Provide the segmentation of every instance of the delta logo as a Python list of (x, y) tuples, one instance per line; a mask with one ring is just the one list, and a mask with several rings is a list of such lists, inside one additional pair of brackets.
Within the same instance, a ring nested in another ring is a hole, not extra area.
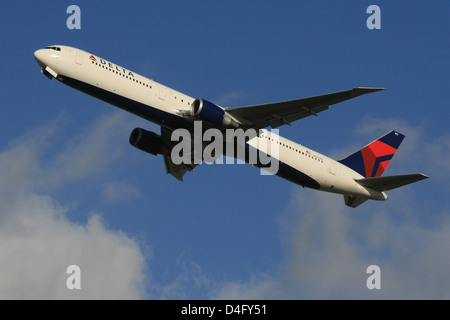
[[(98, 63), (105, 66), (106, 68), (110, 68), (114, 70), (125, 74), (131, 77), (134, 77), (134, 74), (130, 71), (109, 62), (101, 58), (98, 59), (99, 60)], [(96, 60), (95, 56), (92, 55), (88, 58), (92, 61), (97, 63), (97, 59)]]
[(397, 149), (383, 142), (378, 140), (367, 146), (362, 149), (361, 150), (365, 168), (366, 177), (380, 177), (384, 171), (397, 150)]

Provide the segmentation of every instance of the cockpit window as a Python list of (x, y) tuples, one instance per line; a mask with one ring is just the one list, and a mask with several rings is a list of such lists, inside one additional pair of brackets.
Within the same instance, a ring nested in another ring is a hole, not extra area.
[(46, 49), (50, 49), (58, 51), (61, 51), (61, 48), (60, 47), (56, 47), (50, 46), (45, 48)]

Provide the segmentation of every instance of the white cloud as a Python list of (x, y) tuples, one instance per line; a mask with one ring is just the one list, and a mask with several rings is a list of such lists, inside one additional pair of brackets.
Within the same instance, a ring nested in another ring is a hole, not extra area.
[[(2, 221), (0, 229), (0, 299), (70, 299), (74, 298), (93, 299), (127, 299), (138, 298), (143, 295), (144, 273), (144, 258), (137, 243), (122, 232), (114, 232), (106, 229), (97, 215), (92, 215), (85, 226), (72, 223), (65, 218), (66, 210), (54, 204), (50, 198), (42, 195), (28, 193), (17, 197), (7, 213), (11, 215), (8, 221)], [(81, 290), (68, 290), (65, 283), (69, 276), (66, 272), (67, 267), (74, 264), (81, 267)], [(2, 204), (1, 213), (5, 212)]]
[(45, 185), (57, 185), (66, 182), (80, 181), (94, 174), (100, 174), (105, 172), (107, 168), (123, 154), (123, 148), (126, 144), (127, 138), (129, 133), (133, 127), (130, 118), (125, 114), (121, 112), (112, 112), (106, 116), (101, 117), (87, 126), (71, 137), (60, 145), (55, 157), (45, 165), (42, 179)]
[[(450, 219), (442, 215), (443, 221), (428, 228), (423, 227), (418, 219), (414, 219), (414, 212), (402, 213), (403, 204), (398, 202), (374, 203), (366, 203), (362, 208), (353, 210), (342, 206), (342, 199), (331, 198), (325, 194), (314, 194), (310, 202), (304, 194), (297, 194), (294, 201), (298, 201), (298, 222), (289, 228), (291, 237), (287, 265), (288, 283), (296, 289), (297, 293), (305, 293), (314, 298), (450, 298), (450, 283), (446, 274), (450, 259), (450, 253), (442, 251), (442, 244), (450, 242)], [(382, 273), (382, 291), (369, 291), (364, 283), (368, 276), (365, 272), (367, 267), (372, 264), (380, 265)], [(390, 206), (380, 210), (380, 205)], [(408, 200), (414, 202), (414, 197), (410, 196)]]
[(125, 182), (110, 182), (105, 184), (102, 195), (105, 200), (113, 203), (128, 202), (137, 199), (141, 198), (142, 195), (138, 188)]
[(434, 173), (434, 177), (447, 179), (450, 175), (450, 163), (448, 160), (450, 153), (450, 134), (433, 140), (423, 146), (424, 153), (427, 159), (432, 159), (425, 162), (428, 171)]
[[(344, 207), (341, 197), (304, 190), (295, 189), (292, 198), (292, 202), (280, 223), (286, 246), (286, 259), (276, 274), (252, 275), (247, 282), (228, 282), (221, 285), (218, 290), (212, 293), (212, 298), (225, 299), (410, 299), (450, 299), (450, 281), (448, 277), (448, 267), (450, 263), (450, 255), (445, 244), (450, 243), (450, 219), (442, 212), (440, 223), (427, 227), (422, 226), (419, 220), (410, 219), (410, 215), (396, 216), (401, 210), (397, 204), (383, 203), (391, 207), (381, 209), (377, 203), (366, 203), (362, 210)], [(381, 290), (369, 290), (366, 286), (366, 281), (369, 276), (366, 272), (368, 265), (378, 265), (381, 269)], [(414, 201), (413, 196), (408, 201)]]
[(190, 259), (185, 256), (187, 252), (183, 252), (176, 260), (176, 265), (178, 268), (178, 275), (173, 280), (168, 283), (162, 284), (154, 284), (152, 287), (152, 292), (155, 299), (191, 299), (198, 294), (198, 291), (203, 292), (208, 290), (211, 284), (211, 279), (205, 275), (199, 264)]
[[(42, 149), (51, 146), (50, 137), (60, 129), (52, 125), (31, 131), (16, 141), (7, 149), (0, 152), (0, 178), (2, 182), (0, 186), (0, 299), (109, 299), (132, 299), (144, 297), (145, 291), (145, 258), (138, 243), (122, 232), (109, 230), (102, 223), (98, 213), (88, 212), (84, 213), (89, 219), (85, 225), (72, 222), (67, 218), (68, 209), (45, 192), (50, 186), (61, 188), (75, 179), (98, 173), (113, 160), (105, 155), (111, 154), (110, 149), (114, 150), (115, 126), (127, 119), (122, 116), (114, 113), (101, 119), (91, 126), (89, 136), (79, 135), (63, 152), (56, 155), (52, 166), (42, 165)], [(74, 264), (81, 267), (81, 290), (69, 290), (66, 285), (66, 281), (69, 276), (66, 272), (68, 266)]]
[(249, 94), (238, 91), (233, 91), (226, 93), (214, 99), (214, 103), (226, 107), (228, 107), (232, 105), (240, 104), (241, 102), (249, 97)]
[(223, 283), (217, 291), (213, 293), (213, 299), (224, 300), (251, 300), (272, 299), (276, 299), (281, 297), (279, 290), (280, 288), (278, 281), (279, 279), (266, 275), (252, 275), (247, 283), (239, 283), (230, 281)]

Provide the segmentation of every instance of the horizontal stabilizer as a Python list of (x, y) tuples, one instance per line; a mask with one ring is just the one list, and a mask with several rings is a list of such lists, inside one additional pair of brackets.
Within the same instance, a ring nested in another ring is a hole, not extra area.
[(421, 174), (409, 174), (405, 175), (399, 175), (380, 177), (376, 177), (361, 179), (356, 179), (355, 181), (364, 187), (372, 189), (380, 192), (389, 190), (393, 189), (412, 183), (428, 178), (428, 176)]

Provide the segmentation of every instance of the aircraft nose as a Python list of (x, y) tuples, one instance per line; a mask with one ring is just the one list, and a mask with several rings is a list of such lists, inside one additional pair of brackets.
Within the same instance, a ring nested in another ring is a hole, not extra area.
[(40, 66), (44, 68), (46, 66), (44, 62), (46, 54), (45, 55), (44, 49), (39, 49), (34, 52), (35, 61), (36, 60)]
[(58, 56), (53, 53), (52, 50), (44, 49), (39, 49), (34, 52), (34, 56), (38, 64), (43, 68), (44, 68), (50, 64), (52, 64), (52, 60), (53, 62)]

